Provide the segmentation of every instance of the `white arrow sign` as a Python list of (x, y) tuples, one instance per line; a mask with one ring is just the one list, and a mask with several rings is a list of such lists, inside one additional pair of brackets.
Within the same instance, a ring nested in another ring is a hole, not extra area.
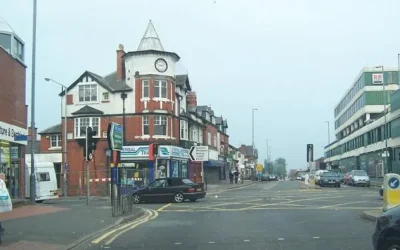
[(209, 159), (209, 151), (208, 146), (194, 146), (190, 148), (189, 155), (191, 160), (194, 161), (208, 161)]

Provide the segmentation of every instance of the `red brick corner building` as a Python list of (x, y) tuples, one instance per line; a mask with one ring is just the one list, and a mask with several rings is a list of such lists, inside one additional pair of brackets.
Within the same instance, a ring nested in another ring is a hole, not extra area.
[(96, 133), (97, 145), (93, 161), (89, 163), (90, 167), (90, 181), (93, 194), (104, 195), (109, 191), (110, 169), (110, 156), (108, 152), (107, 135), (107, 127), (110, 122), (114, 122), (124, 125), (125, 143), (120, 157), (128, 178), (133, 177), (137, 185), (146, 185), (154, 175), (148, 167), (148, 152), (149, 144), (155, 142), (159, 144), (158, 170), (157, 176), (185, 177), (195, 179), (198, 164), (189, 160), (189, 146), (206, 144), (213, 146), (213, 156), (216, 162), (209, 162), (216, 169), (210, 169), (209, 173), (214, 173), (220, 179), (224, 178), (227, 166), (222, 163), (217, 163), (219, 154), (225, 153), (227, 147), (222, 151), (217, 133), (219, 129), (223, 132), (221, 139), (224, 145), (228, 145), (227, 126), (226, 121), (218, 120), (218, 125), (213, 112), (200, 110), (196, 106), (187, 111), (186, 95), (192, 93), (191, 98), (195, 98), (195, 93), (191, 91), (188, 75), (176, 75), (175, 65), (181, 59), (176, 53), (165, 51), (153, 25), (151, 20), (136, 51), (125, 52), (123, 44), (119, 46), (116, 52), (116, 71), (105, 76), (101, 76), (92, 72), (86, 71), (72, 84), (68, 87), (66, 93), (60, 94), (63, 98), (67, 98), (67, 111), (68, 161), (69, 165), (68, 180), (68, 189), (69, 195), (77, 195), (84, 194), (85, 176), (85, 162), (83, 158), (83, 148), (85, 140), (85, 128), (90, 125)]
[(8, 25), (6, 21), (0, 18), (0, 105), (1, 109), (0, 116), (0, 172), (6, 173), (6, 180), (9, 191), (12, 198), (25, 198), (25, 147), (27, 141), (16, 138), (17, 135), (28, 136), (27, 127), (27, 106), (25, 102), (26, 98), (26, 66), (24, 62), (24, 42), (14, 32), (12, 28)]

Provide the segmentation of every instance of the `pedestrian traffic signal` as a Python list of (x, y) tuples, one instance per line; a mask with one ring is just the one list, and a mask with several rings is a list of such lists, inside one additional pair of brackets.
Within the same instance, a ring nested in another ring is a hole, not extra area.
[(88, 161), (92, 161), (93, 159), (93, 152), (96, 148), (96, 144), (93, 137), (94, 136), (97, 134), (96, 131), (93, 131), (92, 127), (88, 127), (90, 126), (86, 127), (86, 140), (84, 154), (85, 152), (85, 160)]

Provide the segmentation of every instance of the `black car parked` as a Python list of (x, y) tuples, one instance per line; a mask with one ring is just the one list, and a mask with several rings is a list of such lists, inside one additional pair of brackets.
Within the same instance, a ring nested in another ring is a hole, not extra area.
[(400, 205), (387, 211), (380, 215), (377, 219), (375, 230), (372, 237), (373, 245), (375, 250), (385, 250), (400, 249)]
[(194, 202), (198, 199), (203, 199), (206, 195), (203, 183), (195, 183), (188, 179), (184, 178), (176, 178), (173, 177), (169, 178), (162, 178), (156, 179), (150, 183), (148, 187), (136, 190), (133, 194), (133, 203), (148, 202), (160, 202), (173, 201), (179, 203), (188, 200)]

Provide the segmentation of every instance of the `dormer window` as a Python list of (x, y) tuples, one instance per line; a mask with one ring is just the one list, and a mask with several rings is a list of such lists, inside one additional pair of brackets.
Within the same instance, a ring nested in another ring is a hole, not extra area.
[(103, 99), (101, 100), (105, 101), (109, 101), (109, 93), (108, 92), (104, 92), (103, 95)]
[(97, 102), (97, 84), (87, 84), (83, 85), (80, 85), (79, 88), (79, 102)]
[(62, 144), (61, 141), (62, 143), (61, 135), (51, 135), (50, 138), (50, 148), (60, 148)]

